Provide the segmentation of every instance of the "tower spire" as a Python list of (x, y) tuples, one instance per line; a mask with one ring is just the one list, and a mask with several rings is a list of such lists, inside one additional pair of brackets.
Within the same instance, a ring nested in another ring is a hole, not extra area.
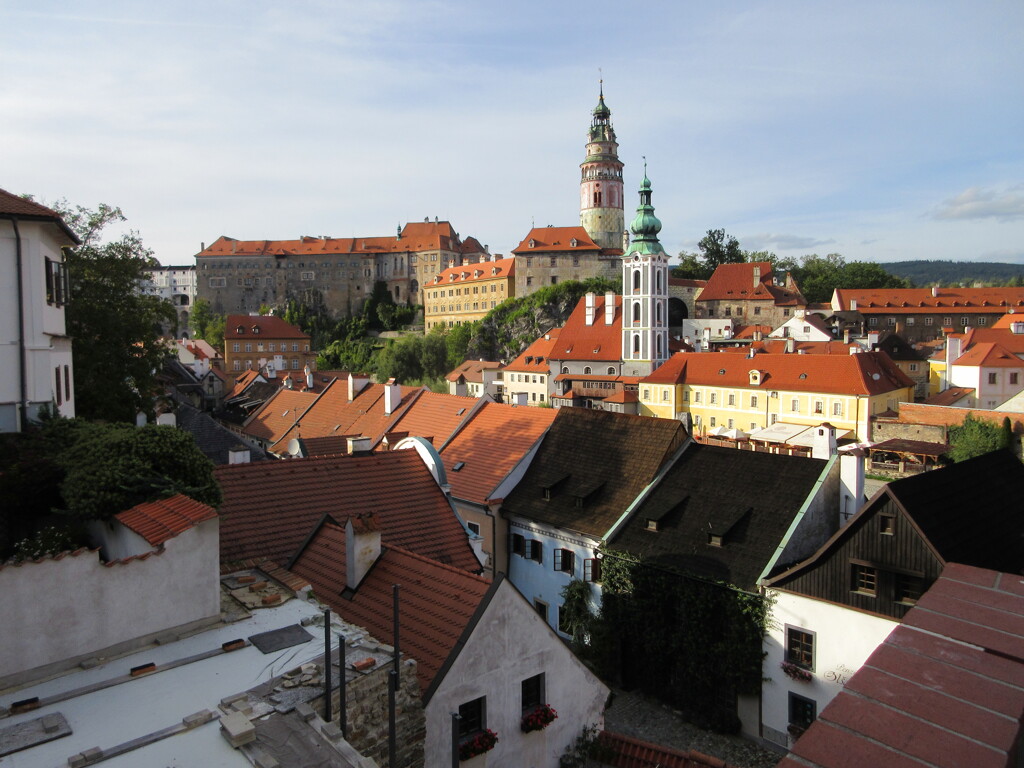
[(581, 197), (580, 222), (595, 243), (605, 250), (622, 249), (624, 229), (622, 174), (623, 163), (619, 160), (617, 140), (611, 120), (611, 112), (604, 100), (602, 76), (599, 81), (599, 102), (592, 112), (591, 124), (588, 132), (585, 158), (581, 166)]

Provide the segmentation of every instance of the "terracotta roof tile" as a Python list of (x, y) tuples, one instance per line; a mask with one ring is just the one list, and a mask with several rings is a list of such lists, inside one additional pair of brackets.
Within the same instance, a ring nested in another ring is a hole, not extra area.
[[(601, 250), (582, 226), (573, 226), (569, 227), (534, 227), (515, 249), (511, 252), (521, 257), (527, 257), (532, 253), (539, 252), (543, 253), (556, 251), (575, 252), (597, 252)], [(535, 245), (530, 246), (531, 240)], [(572, 244), (575, 239), (576, 245)]]
[(965, 387), (950, 387), (945, 390), (929, 397), (923, 403), (936, 406), (952, 406), (975, 392), (975, 388)]
[(424, 286), (436, 286), (442, 284), (463, 284), (483, 280), (505, 277), (513, 277), (515, 270), (515, 258), (506, 258), (492, 261), (469, 263), (459, 266), (450, 267), (442, 271)]
[(455, 435), (443, 448), (441, 454), (454, 497), (485, 505), (490, 495), (537, 441), (554, 420), (556, 413), (554, 409), (514, 406), (487, 402)]
[(246, 434), (273, 444), (286, 434), (295, 422), (316, 400), (317, 394), (285, 389), (280, 389), (249, 419), (243, 430)]
[(897, 289), (835, 289), (834, 308), (838, 311), (852, 311), (852, 303), (856, 301), (856, 310), (862, 314), (911, 314), (947, 312), (951, 315), (968, 314), (1004, 314), (1012, 308), (1024, 307), (1024, 288), (945, 288), (938, 289), (938, 296), (934, 296), (931, 288)]
[(469, 544), (466, 533), (449, 502), (415, 450), (349, 456), (302, 459), (223, 466), (214, 470), (224, 496), (220, 534), (222, 562), (264, 557), (285, 565), (324, 514), (330, 514), (340, 521), (357, 513), (373, 511), (382, 522), (384, 543), (398, 545), (466, 570), (479, 570), (480, 566)]
[(257, 316), (235, 314), (226, 316), (224, 336), (226, 341), (243, 339), (250, 340), (255, 338), (278, 339), (282, 338), (295, 339), (304, 339), (308, 341), (310, 337), (295, 325), (285, 322), (282, 318), (275, 316)]
[(711, 353), (677, 353), (641, 382), (646, 383), (668, 384), (681, 383), (743, 388), (750, 388), (749, 371), (754, 369), (762, 371), (760, 389), (866, 395), (873, 395), (913, 386), (913, 382), (884, 353), (867, 352), (851, 355), (830, 355), (762, 354), (750, 359), (731, 354)]
[(22, 219), (50, 221), (58, 225), (74, 244), (80, 244), (79, 239), (70, 229), (57, 212), (47, 207), (1, 189), (0, 190), (0, 215), (14, 216)]
[(953, 365), (960, 366), (974, 366), (1019, 368), (1024, 367), (1024, 361), (998, 343), (990, 342), (975, 343), (969, 350), (954, 361)]
[(424, 391), (395, 422), (389, 425), (389, 431), (399, 431), (408, 433), (408, 435), (429, 438), (435, 448), (439, 448), (464, 420), (468, 419), (472, 408), (483, 404), (478, 398), (458, 396), (448, 394)]
[(960, 426), (968, 413), (975, 419), (1000, 426), (1004, 418), (1010, 419), (1014, 434), (1024, 434), (1024, 413), (1020, 413), (936, 406), (930, 403), (902, 403), (900, 407), (899, 420), (904, 423), (940, 426)]
[(586, 322), (586, 296), (580, 300), (559, 333), (557, 339), (550, 352), (550, 358), (557, 361), (582, 360), (617, 362), (621, 360), (622, 332), (621, 296), (615, 295), (614, 300), (615, 307), (612, 324), (605, 324), (605, 294), (595, 296), (594, 323), (588, 326)]
[[(698, 301), (753, 299), (774, 300), (774, 296), (767, 290), (772, 280), (772, 268), (770, 262), (750, 262), (735, 264), (723, 264), (718, 266), (701, 292)], [(754, 282), (755, 269), (759, 270), (758, 282)]]
[(468, 382), (477, 383), (483, 383), (483, 371), (488, 370), (498, 370), (502, 368), (502, 364), (499, 362), (478, 360), (469, 360), (464, 362), (446, 375), (446, 380), (450, 382), (456, 382), (461, 378)]
[(118, 513), (115, 517), (120, 523), (142, 537), (151, 545), (157, 546), (204, 521), (217, 518), (217, 512), (211, 507), (181, 494), (169, 498), (140, 504), (128, 510)]
[(847, 344), (841, 341), (793, 341), (793, 352), (787, 353), (786, 348), (790, 340), (777, 338), (771, 339), (766, 338), (760, 341), (753, 341), (747, 345), (728, 347), (718, 350), (719, 352), (737, 354), (749, 354), (750, 349), (754, 349), (758, 354), (815, 354), (849, 355), (852, 348), (858, 350), (857, 354), (861, 349), (860, 345), (853, 343)]
[[(292, 565), (292, 571), (309, 581), (318, 597), (323, 600), (346, 621), (367, 629), (372, 636), (385, 643), (393, 644), (393, 585), (399, 584), (400, 649), (417, 661), (417, 672), (421, 690), (426, 691), (444, 664), (492, 584), (486, 580), (393, 545), (383, 546), (381, 555), (350, 599), (340, 597), (346, 586), (345, 528), (325, 520)], [(389, 532), (385, 521), (381, 538), (386, 542)]]

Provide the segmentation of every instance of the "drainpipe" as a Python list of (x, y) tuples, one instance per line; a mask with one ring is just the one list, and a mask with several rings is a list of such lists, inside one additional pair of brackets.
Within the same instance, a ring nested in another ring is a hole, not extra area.
[(24, 308), (23, 259), (22, 239), (21, 238), (17, 219), (12, 217), (10, 220), (12, 224), (16, 245), (16, 276), (18, 288), (17, 295), (17, 304), (19, 335), (19, 359), (20, 369), (19, 384), (20, 388), (19, 399), (19, 431), (26, 431), (28, 423), (28, 411), (27, 394), (28, 390), (27, 373), (27, 356)]

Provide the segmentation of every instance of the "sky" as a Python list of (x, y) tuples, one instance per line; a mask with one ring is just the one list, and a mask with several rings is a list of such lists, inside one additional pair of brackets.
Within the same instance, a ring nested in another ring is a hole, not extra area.
[(631, 221), (645, 157), (667, 252), (693, 251), (706, 230), (723, 228), (747, 250), (769, 250), (786, 257), (840, 252), (847, 260), (949, 259), (1024, 262), (1024, 5), (1020, 0), (805, 2), (645, 2), (364, 0), (57, 2), (0, 0), (0, 188), (50, 203), (117, 205), (162, 263), (183, 264), (222, 234), (242, 240), (391, 235), (404, 223), (437, 217), (506, 255), (534, 226), (579, 224), (579, 165), (601, 78), (625, 165), (626, 219)]

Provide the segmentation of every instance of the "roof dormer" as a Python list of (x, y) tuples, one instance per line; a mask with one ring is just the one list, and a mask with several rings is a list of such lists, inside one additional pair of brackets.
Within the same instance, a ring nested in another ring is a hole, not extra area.
[(252, 328), (252, 333), (255, 334), (259, 334), (260, 330), (259, 326), (255, 325)]
[(763, 374), (760, 370), (752, 369), (748, 371), (749, 378), (749, 382), (750, 386), (760, 386), (762, 382), (762, 378)]
[(535, 247), (536, 243), (536, 241), (532, 238), (531, 238), (528, 243), (528, 247), (533, 248)]

